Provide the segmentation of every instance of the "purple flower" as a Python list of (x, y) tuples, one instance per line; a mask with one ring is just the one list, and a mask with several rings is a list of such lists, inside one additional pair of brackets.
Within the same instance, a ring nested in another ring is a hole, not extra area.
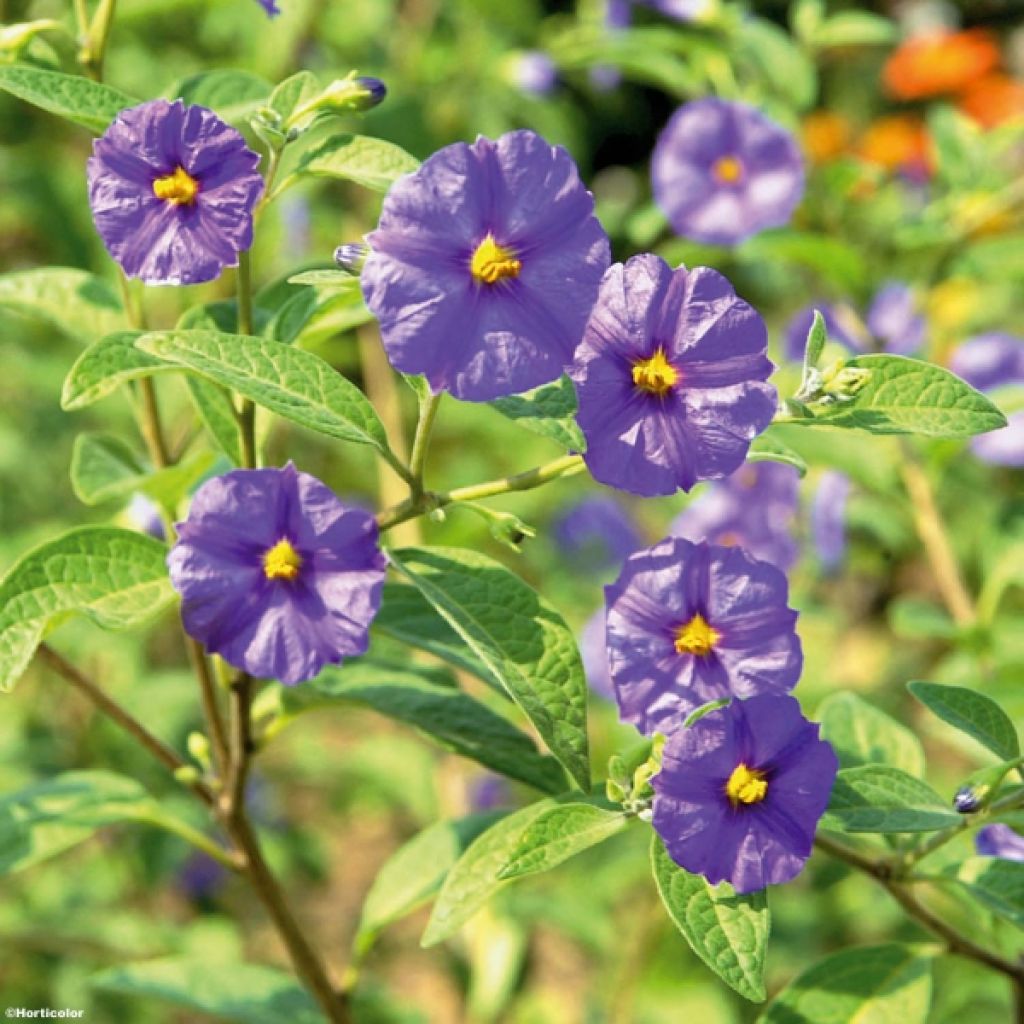
[(700, 718), (690, 727), (676, 730), (666, 741), (661, 772), (654, 777), (653, 824), (672, 859), (687, 871), (703, 875), (713, 885), (727, 880), (741, 894), (788, 882), (801, 872), (812, 850), (815, 828), (827, 805), (839, 764), (831, 746), (819, 737), (819, 726), (804, 719), (794, 697), (763, 695), (733, 702)]
[(517, 55), (511, 67), (512, 81), (521, 92), (536, 96), (545, 96), (552, 92), (557, 82), (558, 73), (556, 65), (548, 55), (539, 51), (528, 51)]
[(691, 22), (702, 19), (712, 11), (715, 0), (637, 0), (637, 2), (654, 9), (666, 16), (680, 22)]
[(1010, 826), (1003, 824), (995, 824), (986, 826), (978, 831), (975, 837), (975, 845), (976, 851), (979, 855), (996, 857), (1013, 861), (1024, 862), (1024, 837), (1013, 830)]
[(619, 502), (610, 497), (596, 496), (579, 500), (557, 517), (553, 525), (553, 534), (560, 554), (590, 573), (598, 573), (621, 564), (622, 560), (640, 546), (641, 540), (633, 520)]
[(925, 341), (926, 321), (919, 311), (918, 301), (912, 289), (906, 284), (894, 280), (884, 284), (875, 294), (867, 313), (866, 322), (869, 331), (878, 341), (883, 351), (900, 355), (909, 355), (920, 350)]
[(832, 304), (818, 301), (802, 308), (788, 321), (785, 330), (785, 354), (788, 359), (795, 361), (802, 361), (806, 345), (807, 336), (813, 323), (815, 309), (822, 313), (829, 338), (839, 342), (852, 351), (862, 351), (864, 346), (854, 332), (859, 321), (855, 314), (849, 307), (842, 304)]
[(810, 514), (813, 543), (823, 569), (828, 573), (833, 573), (842, 565), (846, 554), (846, 510), (851, 484), (850, 478), (841, 472), (829, 470), (823, 473), (813, 499)]
[(772, 564), (753, 559), (742, 549), (691, 543), (681, 538), (668, 538), (629, 557), (615, 583), (605, 588), (609, 667), (622, 719), (648, 735), (676, 730), (690, 711), (720, 698), (786, 693), (797, 684), (802, 666), (801, 643), (795, 631), (797, 613), (787, 606), (788, 587), (785, 575)]
[[(1004, 385), (1024, 384), (1024, 339), (1004, 333), (987, 333), (968, 339), (955, 350), (949, 362), (950, 369), (979, 390), (988, 391)], [(971, 439), (971, 449), (978, 458), (991, 464), (1024, 468), (1024, 409), (1009, 415), (1006, 427)]]
[(793, 535), (793, 521), (797, 512), (799, 475), (793, 467), (776, 463), (757, 463), (745, 465), (723, 480), (709, 484), (673, 521), (668, 531), (671, 536), (679, 536), (696, 543), (702, 540), (725, 546), (740, 546), (755, 558), (771, 562), (785, 571), (797, 560), (799, 550)]
[(615, 697), (608, 665), (608, 652), (606, 642), (606, 614), (604, 608), (600, 608), (589, 619), (583, 629), (580, 639), (580, 649), (584, 671), (588, 684), (595, 693), (606, 700), (613, 701)]
[(803, 159), (795, 137), (750, 105), (705, 97), (683, 105), (673, 115), (659, 137), (653, 154), (651, 171), (655, 200), (677, 233), (700, 243), (734, 245), (764, 230), (786, 224), (803, 196), (805, 180)]
[(101, 138), (96, 140), (87, 167), (90, 203), (96, 227), (110, 255), (128, 275), (153, 284), (194, 284), (215, 279), (225, 267), (237, 265), (239, 252), (251, 246), (253, 210), (263, 190), (263, 180), (257, 170), (260, 157), (248, 148), (242, 135), (206, 108), (155, 100), (121, 111)]
[(280, 14), (281, 10), (276, 4), (275, 0), (256, 0), (271, 18)]
[(384, 344), (392, 364), (404, 373), (425, 374), (434, 393), (445, 390), (464, 400), (482, 401), (521, 392), (556, 379), (571, 360), (609, 262), (609, 240), (593, 213), (594, 205), (569, 154), (530, 131), (514, 131), (494, 141), (481, 137), (472, 145), (457, 143), (435, 153), (415, 172), (397, 181), (385, 199), (378, 229), (367, 236), (372, 249), (361, 277), (366, 303), (379, 320)]
[(240, 470), (210, 479), (195, 493), (187, 520), (178, 525), (179, 539), (167, 558), (172, 582), (182, 597), (182, 615), (186, 631), (232, 665), (257, 677), (275, 678), (290, 686), (314, 677), (324, 665), (366, 652), (369, 625), (379, 608), (386, 561), (378, 546), (376, 523), (370, 514), (343, 504), (324, 484), (289, 463), (284, 469)]
[(229, 876), (225, 867), (206, 853), (196, 852), (189, 856), (178, 872), (177, 884), (192, 899), (199, 902), (211, 899), (223, 885)]
[(138, 493), (133, 495), (131, 500), (125, 511), (126, 517), (133, 528), (149, 535), (159, 540), (164, 540), (165, 536), (164, 524), (159, 506), (144, 494)]
[(511, 791), (507, 780), (500, 776), (492, 773), (486, 773), (473, 780), (470, 786), (469, 798), (472, 810), (478, 812), (490, 810), (507, 805), (511, 802)]
[(645, 253), (608, 269), (571, 372), (577, 386), (579, 424), (589, 444), (584, 458), (593, 476), (603, 483), (646, 496), (672, 494), (678, 487), (688, 491), (698, 480), (726, 477), (743, 463), (751, 440), (771, 423), (777, 404), (775, 388), (765, 382), (773, 368), (766, 356), (766, 328), (758, 312), (736, 296), (728, 280), (710, 268), (671, 270), (661, 258)]

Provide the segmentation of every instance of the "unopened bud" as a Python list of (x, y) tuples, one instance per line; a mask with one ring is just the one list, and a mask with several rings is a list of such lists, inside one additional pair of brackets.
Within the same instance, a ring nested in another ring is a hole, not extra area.
[(347, 243), (337, 247), (334, 252), (334, 260), (339, 268), (354, 276), (358, 276), (364, 267), (369, 251), (369, 247), (362, 243)]

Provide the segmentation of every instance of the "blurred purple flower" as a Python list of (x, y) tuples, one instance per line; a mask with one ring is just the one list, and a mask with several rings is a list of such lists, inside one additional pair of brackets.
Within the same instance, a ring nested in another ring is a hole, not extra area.
[(524, 93), (536, 96), (546, 96), (552, 92), (557, 82), (558, 74), (557, 67), (548, 55), (540, 51), (526, 51), (516, 56), (512, 65), (512, 76), (515, 86)]
[(164, 540), (165, 536), (164, 524), (159, 507), (151, 499), (140, 493), (133, 495), (129, 504), (126, 509), (126, 515), (129, 521), (134, 528), (159, 540)]
[[(1009, 334), (994, 332), (975, 336), (962, 343), (953, 353), (949, 362), (949, 368), (973, 386), (985, 392), (1001, 386), (1024, 384), (1024, 339)], [(1007, 427), (971, 438), (971, 449), (978, 458), (991, 464), (1024, 468), (1024, 409), (1009, 414)]]
[(509, 804), (511, 797), (511, 792), (507, 780), (496, 774), (488, 773), (474, 779), (471, 784), (469, 797), (472, 810), (476, 812), (491, 810)]
[(186, 631), (233, 666), (260, 678), (275, 678), (290, 686), (314, 677), (324, 665), (366, 652), (368, 629), (380, 603), (386, 560), (378, 547), (376, 523), (371, 515), (342, 503), (323, 483), (289, 464), (283, 469), (241, 470), (210, 479), (195, 493), (187, 520), (178, 525), (179, 539), (167, 558), (172, 583), (182, 597), (182, 617)]
[(467, 401), (482, 401), (521, 392), (556, 379), (573, 357), (610, 258), (608, 238), (594, 214), (594, 204), (569, 153), (529, 131), (514, 131), (494, 141), (479, 137), (473, 145), (455, 143), (435, 153), (416, 171), (398, 180), (386, 195), (378, 228), (367, 237), (371, 247), (361, 278), (366, 303), (379, 320), (383, 341), (392, 364), (404, 373), (425, 374), (434, 393), (445, 390)]
[(228, 878), (228, 872), (226, 868), (207, 854), (200, 852), (196, 852), (191, 854), (179, 870), (177, 877), (178, 887), (191, 899), (197, 902), (202, 902), (212, 898)]
[(108, 252), (129, 277), (137, 277), (150, 284), (181, 285), (214, 280), (225, 267), (238, 265), (238, 253), (251, 246), (253, 211), (265, 184), (257, 170), (260, 157), (247, 147), (243, 136), (205, 107), (155, 100), (121, 111), (100, 139), (95, 140), (87, 166), (89, 200), (96, 226)]
[(798, 683), (803, 661), (800, 641), (795, 631), (797, 613), (788, 607), (788, 585), (785, 575), (772, 564), (753, 559), (742, 549), (691, 543), (681, 538), (668, 538), (651, 547), (629, 556), (618, 579), (606, 589), (608, 666), (622, 718), (649, 736), (657, 731), (669, 733), (680, 726), (686, 714), (708, 702), (733, 696), (746, 697), (764, 693), (786, 693)]
[(656, 10), (668, 17), (681, 22), (691, 22), (701, 19), (713, 8), (714, 0), (636, 0), (636, 2)]
[(256, 0), (270, 17), (274, 17), (280, 14), (281, 10), (277, 5), (275, 0)]
[(813, 497), (810, 514), (813, 543), (823, 569), (828, 573), (834, 573), (844, 562), (846, 554), (846, 507), (852, 483), (847, 475), (838, 471), (830, 470), (823, 473)]
[(758, 312), (738, 297), (727, 279), (708, 267), (670, 269), (661, 258), (644, 253), (612, 267), (606, 274), (570, 374), (576, 382), (579, 408), (577, 418), (589, 445), (584, 458), (593, 476), (602, 483), (645, 496), (667, 495), (679, 488), (689, 490), (699, 480), (720, 478), (734, 471), (745, 459), (751, 440), (769, 425), (777, 407), (776, 390), (766, 381), (773, 367), (766, 355), (766, 328)]
[(553, 534), (560, 554), (590, 574), (598, 574), (611, 567), (618, 567), (625, 558), (640, 546), (641, 538), (630, 515), (614, 498), (602, 496), (582, 498), (560, 514), (553, 523)]
[(1024, 862), (1024, 837), (1013, 830), (1010, 826), (1003, 824), (996, 824), (983, 827), (975, 834), (975, 844), (976, 852), (982, 856), (990, 856), (1013, 861)]
[(580, 639), (580, 648), (584, 671), (589, 687), (599, 696), (610, 701), (615, 701), (614, 691), (608, 665), (608, 654), (606, 642), (606, 613), (603, 607), (597, 610), (584, 626)]
[(889, 281), (880, 287), (873, 297), (866, 316), (866, 324), (871, 334), (880, 344), (882, 351), (899, 355), (910, 355), (920, 350), (925, 343), (926, 319), (920, 314), (918, 300), (911, 287), (899, 281)]
[(788, 696), (764, 695), (736, 701), (705, 715), (688, 728), (677, 729), (666, 741), (661, 772), (651, 780), (654, 788), (653, 823), (671, 858), (685, 870), (702, 875), (713, 885), (727, 880), (741, 895), (794, 879), (802, 870), (811, 852), (816, 826), (826, 808), (839, 765), (832, 747), (819, 736), (819, 725), (803, 718), (798, 701)]
[(787, 224), (803, 195), (805, 182), (803, 157), (795, 137), (751, 105), (704, 97), (681, 106), (673, 115), (657, 140), (651, 164), (652, 183), (656, 202), (677, 233), (700, 243), (734, 245), (764, 230)]

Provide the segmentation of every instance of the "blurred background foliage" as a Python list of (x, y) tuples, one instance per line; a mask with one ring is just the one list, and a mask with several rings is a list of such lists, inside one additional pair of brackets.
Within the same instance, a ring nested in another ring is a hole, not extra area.
[[(697, 22), (668, 17), (656, 2), (628, 4), (629, 26), (597, 0), (282, 0), (283, 14), (271, 22), (254, 0), (133, 0), (120, 4), (105, 68), (105, 80), (140, 99), (201, 88), (203, 72), (220, 67), (274, 82), (303, 67), (328, 80), (354, 68), (387, 82), (387, 102), (361, 118), (357, 130), (396, 142), (421, 159), (448, 142), (527, 126), (570, 148), (592, 190), (619, 260), (641, 250), (721, 269), (768, 319), (781, 393), (792, 393), (800, 375), (783, 342), (788, 318), (810, 302), (840, 304), (855, 319), (886, 281), (906, 282), (927, 325), (924, 356), (942, 363), (966, 337), (994, 329), (1022, 335), (1024, 111), (1017, 74), (1024, 74), (1024, 14), (1016, 2), (708, 4)], [(981, 463), (959, 442), (914, 445), (933, 482), (978, 613), (975, 623), (957, 624), (944, 607), (919, 543), (900, 473), (906, 450), (893, 438), (793, 429), (787, 439), (811, 464), (793, 529), (802, 551), (791, 581), (807, 658), (800, 696), (810, 714), (835, 689), (850, 688), (907, 724), (926, 746), (931, 781), (945, 794), (981, 762), (977, 751), (912, 706), (903, 684), (914, 678), (984, 687), (1018, 720), (1024, 713), (1024, 495), (1018, 470)], [(385, 929), (360, 962), (361, 986), (393, 993), (381, 1020), (649, 1024), (689, 1019), (727, 1023), (757, 1016), (697, 962), (656, 904), (642, 836), (632, 831), (562, 867), (507, 890), (447, 947), (419, 950), (423, 913)], [(0, 989), (8, 1005), (84, 1007), (87, 1021), (146, 1024), (190, 1019), (179, 1012), (97, 991), (88, 980), (98, 969), (145, 956), (185, 951), (213, 964), (239, 958), (283, 964), (280, 946), (243, 886), (165, 834), (121, 826), (34, 870), (0, 879)], [(515, 789), (366, 711), (314, 713), (276, 739), (262, 758), (253, 796), (273, 860), (334, 966), (348, 963), (361, 902), (384, 858), (433, 820), (519, 799)], [(792, 224), (725, 250), (676, 238), (651, 200), (647, 161), (658, 132), (678, 103), (710, 92), (754, 102), (802, 137), (810, 171), (807, 195)], [(87, 428), (131, 437), (131, 408), (118, 396), (73, 415), (59, 413), (60, 384), (82, 344), (48, 325), (0, 308), (0, 567), (40, 540), (86, 520), (130, 522), (125, 508), (78, 503), (67, 477), (73, 439)], [(462, 509), (412, 527), (429, 541), (484, 549), (509, 562), (580, 628), (597, 608), (624, 552), (610, 544), (606, 519), (589, 530), (576, 504), (600, 495), (646, 544), (658, 539), (691, 498), (631, 501), (576, 478), (495, 502), (538, 529), (517, 555), (497, 543), (484, 519)], [(55, 265), (88, 268), (115, 282), (84, 201), (88, 136), (6, 95), (0, 95), (0, 271)], [(159, 770), (50, 675), (36, 668), (0, 713), (0, 793), (73, 767), (104, 767), (135, 776), (156, 793), (172, 788)], [(799, 883), (774, 893), (770, 990), (827, 952), (852, 943), (924, 937), (870, 882), (817, 859)], [(195, 693), (169, 614), (142, 638), (98, 634), (81, 622), (61, 627), (60, 646), (176, 748), (201, 724)], [(292, 189), (264, 219), (254, 259), (264, 289), (301, 267), (326, 266), (336, 244), (358, 240), (376, 221), (378, 197), (329, 180)], [(518, 471), (556, 456), (560, 449), (484, 408), (445, 401), (436, 429), (428, 482), (448, 488)], [(903, 99), (882, 84), (883, 66), (904, 35), (938, 24), (985, 29), (996, 42), (1000, 71), (970, 103), (965, 90)], [(379, 346), (362, 310), (349, 303), (327, 309), (299, 338), (411, 423), (414, 396), (382, 372)], [(292, 459), (343, 494), (373, 504), (394, 491), (367, 453), (274, 423), (267, 461)], [(1007, 1020), (1003, 981), (951, 959), (936, 974), (931, 1022)], [(826, 471), (842, 471), (851, 483), (838, 519), (842, 545), (826, 554), (813, 545), (813, 503)], [(230, 295), (231, 275), (202, 289), (147, 289), (149, 323), (171, 325), (187, 305)], [(55, 30), (4, 45), (2, 58), (68, 69), (68, 42)], [(595, 765), (635, 739), (602, 696), (592, 696)], [(4, 24), (52, 18), (71, 29), (72, 13), (59, 0), (2, 0)], [(159, 385), (172, 439), (184, 444), (193, 428), (186, 390), (167, 377)], [(1024, 406), (1020, 385), (997, 394), (1006, 411)], [(538, 52), (546, 58), (541, 86), (530, 71)], [(578, 526), (568, 541), (563, 520), (574, 514)]]

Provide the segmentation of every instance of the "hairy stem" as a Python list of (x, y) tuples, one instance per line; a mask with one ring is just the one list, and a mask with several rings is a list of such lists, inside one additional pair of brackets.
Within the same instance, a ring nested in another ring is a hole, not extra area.
[(378, 527), (382, 531), (432, 510), (457, 502), (470, 501), (538, 487), (558, 478), (575, 474), (584, 468), (583, 458), (579, 455), (568, 455), (518, 474), (444, 492), (433, 493), (425, 492), (417, 499), (411, 496), (404, 501), (381, 512), (377, 517)]
[(965, 584), (946, 528), (938, 508), (931, 483), (916, 454), (907, 442), (901, 444), (903, 458), (901, 470), (905, 487), (910, 498), (915, 526), (926, 553), (942, 598), (954, 621), (960, 626), (970, 626), (977, 620), (974, 604)]
[[(152, 733), (104, 692), (97, 685), (46, 643), (41, 643), (35, 654), (41, 661), (86, 696), (102, 712), (136, 740), (174, 774), (190, 766), (170, 747)], [(204, 782), (197, 780), (187, 785), (204, 803), (211, 807), (215, 804), (214, 794)]]

